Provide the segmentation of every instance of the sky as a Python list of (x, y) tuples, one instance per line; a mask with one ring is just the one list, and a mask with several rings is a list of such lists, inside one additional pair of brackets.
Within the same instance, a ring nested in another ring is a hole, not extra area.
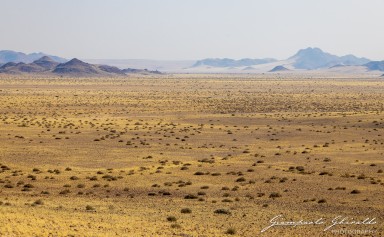
[(318, 47), (327, 52), (341, 56), (350, 54), (375, 60), (384, 60), (384, 33), (383, 29), (384, 15), (384, 0), (378, 0), (166, 0), (8, 0), (0, 0), (0, 50), (13, 50), (27, 53), (42, 52), (68, 58), (76, 57), (86, 59), (146, 59), (169, 60), (191, 60), (206, 58), (261, 58), (270, 57), (280, 59), (285, 59), (293, 55), (300, 49), (310, 47)]

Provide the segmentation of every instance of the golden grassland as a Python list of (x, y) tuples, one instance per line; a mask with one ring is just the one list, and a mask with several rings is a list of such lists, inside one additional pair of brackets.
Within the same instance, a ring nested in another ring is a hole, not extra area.
[(376, 218), (377, 225), (343, 225), (332, 228), (371, 230), (374, 237), (383, 235), (384, 145), (384, 81), (379, 79), (315, 78), (239, 75), (165, 75), (120, 78), (22, 78), (1, 76), (0, 84), (0, 236), (259, 236), (338, 236), (330, 231), (322, 231), (327, 226), (272, 227), (264, 233), (260, 232), (274, 216), (282, 214), (286, 220), (316, 220), (323, 217), (328, 223), (338, 215), (356, 219)]

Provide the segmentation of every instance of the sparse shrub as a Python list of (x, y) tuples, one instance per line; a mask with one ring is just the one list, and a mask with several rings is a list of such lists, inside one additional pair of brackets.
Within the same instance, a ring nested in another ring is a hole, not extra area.
[(225, 234), (230, 235), (235, 235), (236, 234), (236, 230), (234, 228), (230, 228), (226, 230)]
[(172, 222), (176, 222), (177, 220), (178, 219), (174, 216), (168, 216), (167, 219), (167, 221)]
[(282, 196), (280, 193), (276, 192), (272, 192), (269, 196), (269, 198), (274, 198), (272, 199), (277, 198)]
[(26, 188), (31, 189), (29, 188), (33, 188), (35, 187), (31, 184), (26, 184), (22, 187)]
[(192, 210), (189, 208), (183, 208), (182, 210), (181, 208), (181, 213), (186, 214), (192, 213)]
[(185, 196), (184, 199), (197, 199), (198, 197), (192, 194), (189, 194)]
[(71, 191), (67, 189), (63, 190), (58, 193), (61, 195), (65, 195), (70, 193)]
[(231, 213), (229, 210), (225, 209), (218, 209), (213, 212), (216, 214), (223, 214), (230, 215)]
[(223, 199), (222, 202), (229, 202), (227, 203), (234, 202), (230, 199)]
[(5, 184), (4, 187), (6, 188), (10, 188), (8, 189), (15, 187), (11, 184)]
[(38, 205), (43, 205), (44, 204), (42, 200), (40, 199), (36, 200), (33, 204)]
[(352, 194), (357, 194), (361, 193), (361, 191), (354, 189), (356, 190), (352, 190), (351, 193)]
[(358, 176), (357, 179), (365, 179), (367, 177), (363, 174), (362, 174)]
[(84, 208), (88, 211), (94, 211), (95, 209), (93, 206), (89, 205), (88, 205)]
[(326, 203), (326, 200), (325, 199), (321, 199), (317, 202), (320, 203)]

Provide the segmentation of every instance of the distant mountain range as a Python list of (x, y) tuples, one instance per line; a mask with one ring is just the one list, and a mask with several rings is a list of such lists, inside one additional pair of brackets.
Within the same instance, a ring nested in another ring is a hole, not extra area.
[(324, 52), (318, 48), (309, 48), (300, 50), (293, 56), (287, 59), (293, 61), (294, 68), (298, 69), (302, 69), (311, 70), (332, 67), (336, 65), (346, 65), (351, 66), (362, 65), (371, 61), (365, 58), (359, 58), (353, 55), (348, 55), (340, 57), (329, 53)]
[(139, 74), (162, 74), (158, 71), (154, 71), (135, 69), (124, 69), (122, 70), (116, 67), (107, 65), (101, 65), (91, 64), (87, 63), (75, 58), (67, 62), (61, 63), (57, 62), (50, 57), (44, 56), (30, 63), (18, 62), (10, 62), (6, 63), (0, 67), (0, 73), (13, 74), (26, 74), (49, 75), (54, 75), (76, 77), (120, 76), (125, 76), (126, 74), (130, 74), (134, 73)]
[(366, 58), (362, 58), (352, 55), (338, 56), (325, 52), (318, 48), (312, 48), (300, 49), (296, 54), (284, 60), (279, 60), (271, 58), (244, 58), (239, 60), (227, 58), (209, 58), (196, 61), (188, 60), (171, 60), (165, 61), (161, 60), (121, 59), (89, 59), (85, 62), (77, 59), (67, 60), (57, 56), (52, 56), (42, 53), (36, 53), (28, 54), (6, 50), (0, 51), (0, 73), (8, 73), (12, 74), (31, 73), (55, 74), (59, 75), (98, 76), (122, 75), (135, 73), (138, 74), (159, 74), (159, 70), (170, 73), (264, 73), (268, 72), (273, 73), (287, 73), (307, 71), (315, 71), (323, 73), (329, 72), (334, 73), (370, 73), (376, 76), (380, 71), (384, 73), (384, 61), (372, 61)]
[(15, 63), (21, 62), (26, 63), (30, 63), (37, 60), (38, 59), (42, 58), (44, 56), (48, 56), (57, 62), (62, 63), (67, 61), (66, 59), (56, 56), (49, 55), (42, 53), (36, 53), (26, 54), (21, 52), (17, 52), (9, 50), (0, 50), (0, 64), (2, 64), (10, 62), (17, 62)]
[(384, 71), (384, 61), (372, 61), (366, 58), (360, 58), (353, 55), (338, 56), (325, 52), (318, 48), (313, 48), (309, 47), (309, 48), (299, 50), (296, 54), (285, 60), (278, 60), (270, 58), (262, 59), (244, 59), (236, 60), (227, 58), (219, 59), (220, 58), (212, 59), (210, 58), (197, 61), (196, 63), (191, 66), (190, 71), (199, 70), (202, 72), (205, 67), (205, 71), (229, 72), (222, 69), (224, 68), (234, 71), (261, 72), (277, 72), (301, 70), (324, 70), (331, 69), (336, 70), (337, 67), (340, 71), (346, 66), (351, 71), (350, 67), (355, 66), (360, 68), (360, 70), (373, 71)]
[(277, 61), (278, 60), (270, 58), (260, 59), (254, 59), (246, 58), (238, 60), (231, 59), (227, 58), (222, 59), (216, 58), (207, 58), (209, 59), (205, 59), (197, 61), (192, 67), (204, 66), (221, 67), (236, 67), (249, 66), (263, 64), (269, 63)]
[(384, 61), (372, 61), (366, 64), (363, 65), (366, 66), (369, 70), (373, 70), (384, 71)]

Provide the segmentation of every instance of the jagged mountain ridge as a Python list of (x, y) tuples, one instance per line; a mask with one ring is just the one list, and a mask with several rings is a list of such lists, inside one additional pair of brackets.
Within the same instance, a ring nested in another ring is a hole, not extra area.
[(340, 56), (341, 57), (325, 52), (318, 48), (313, 48), (309, 47), (309, 48), (299, 50), (296, 54), (288, 59), (293, 61), (294, 68), (298, 69), (315, 70), (313, 69), (327, 68), (332, 67), (336, 65), (344, 65), (353, 66), (362, 65), (367, 63), (371, 60), (364, 58), (359, 58), (353, 55)]
[(351, 54), (343, 56), (338, 56), (325, 52), (318, 48), (307, 47), (309, 48), (299, 50), (296, 54), (284, 60), (278, 60), (269, 58), (263, 59), (246, 59), (236, 60), (228, 58), (205, 59), (197, 61), (190, 68), (204, 68), (202, 67), (211, 68), (228, 68), (244, 70), (252, 70), (253, 67), (258, 68), (265, 65), (266, 71), (272, 71), (275, 67), (280, 66), (284, 67), (289, 70), (311, 70), (326, 69), (338, 66), (361, 66), (366, 64), (371, 61), (366, 58), (360, 58)]
[(151, 73), (161, 74), (158, 71), (154, 72), (146, 70), (145, 71), (137, 69), (124, 69), (122, 70), (116, 67), (107, 65), (100, 65), (90, 64), (82, 61), (76, 58), (64, 63), (60, 63), (56, 62), (51, 58), (47, 56), (43, 56), (43, 57), (31, 63), (27, 64), (22, 62), (18, 63), (10, 62), (5, 64), (0, 67), (0, 73), (15, 74), (19, 74), (34, 73), (38, 75), (52, 75), (69, 76), (76, 77), (99, 76), (124, 76), (128, 73), (144, 74), (153, 74)]
[(13, 62), (17, 63), (21, 62), (26, 63), (31, 63), (45, 56), (47, 56), (57, 62), (62, 63), (67, 61), (66, 59), (56, 56), (50, 55), (43, 53), (35, 53), (27, 54), (10, 50), (0, 50), (0, 64), (5, 64), (9, 62)]

